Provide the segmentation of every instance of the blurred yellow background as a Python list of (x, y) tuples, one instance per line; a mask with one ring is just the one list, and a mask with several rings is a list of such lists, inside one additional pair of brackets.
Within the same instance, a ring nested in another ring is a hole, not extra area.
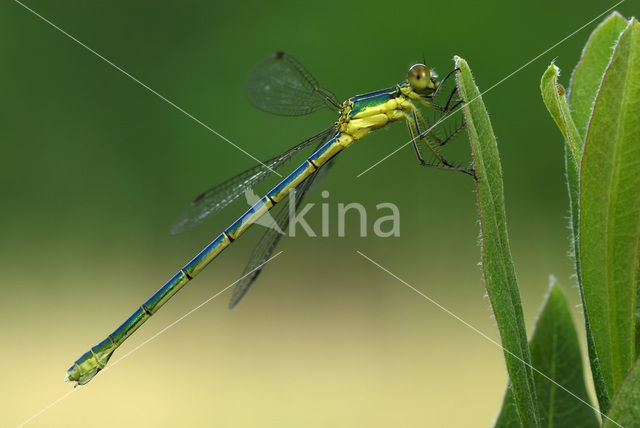
[[(357, 175), (407, 140), (406, 126), (399, 124), (371, 135), (345, 152), (321, 188), (329, 191), (333, 221), (338, 203), (359, 202), (370, 210), (369, 231), (379, 202), (393, 202), (401, 211), (401, 236), (396, 238), (359, 238), (354, 221), (345, 238), (338, 238), (334, 221), (330, 238), (286, 237), (280, 245), (284, 253), (271, 263), (236, 310), (227, 311), (228, 291), (29, 422), (29, 427), (121, 426), (329, 427), (489, 427), (499, 410), (507, 379), (501, 350), (357, 254), (362, 252), (495, 340), (499, 339), (482, 281), (474, 184), (467, 176), (419, 167), (409, 146), (358, 179)], [(72, 362), (121, 323), (139, 305), (246, 208), (240, 201), (204, 225), (176, 237), (167, 234), (172, 221), (186, 204), (201, 191), (255, 164), (252, 160), (14, 2), (0, 4), (0, 95), (1, 260), (0, 339), (3, 344), (0, 426), (16, 426), (73, 388), (61, 380)], [(243, 93), (243, 81), (251, 68), (273, 50), (287, 50), (341, 99), (392, 85), (404, 79), (408, 66), (423, 59), (443, 75), (451, 69), (453, 54), (467, 59), (483, 91), (606, 9), (605, 2), (421, 2), (394, 6), (392, 2), (181, 2), (50, 2), (34, 0), (27, 5), (258, 158), (267, 158), (328, 126), (336, 117), (327, 111), (302, 118), (275, 117), (251, 108)], [(552, 272), (560, 279), (573, 306), (578, 302), (568, 251), (568, 203), (564, 181), (562, 141), (539, 96), (539, 78), (553, 57), (562, 69), (565, 84), (595, 23), (485, 95), (502, 155), (510, 236), (529, 333)], [(261, 230), (255, 229), (229, 249), (114, 354), (113, 363), (201, 302), (238, 279)], [(461, 139), (445, 151), (449, 159), (470, 162), (468, 143)], [(320, 190), (307, 198), (316, 205), (307, 219), (320, 230)], [(618, 8), (626, 17), (639, 12), (629, 1)], [(579, 308), (574, 307), (575, 321), (581, 327)]]

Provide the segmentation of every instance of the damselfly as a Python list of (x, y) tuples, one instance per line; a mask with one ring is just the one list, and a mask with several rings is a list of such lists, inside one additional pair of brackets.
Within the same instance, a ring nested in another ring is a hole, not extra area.
[[(337, 123), (279, 155), (241, 173), (208, 190), (197, 197), (172, 227), (172, 233), (178, 233), (197, 225), (220, 211), (243, 194), (245, 189), (253, 187), (305, 148), (315, 146), (314, 153), (225, 230), (144, 303), (119, 327), (104, 340), (80, 357), (67, 371), (65, 380), (84, 384), (91, 380), (106, 364), (113, 352), (154, 313), (265, 213), (278, 204), (283, 208), (274, 216), (280, 229), (286, 230), (289, 219), (289, 205), (293, 204), (297, 207), (314, 183), (331, 167), (337, 154), (372, 131), (396, 121), (405, 121), (420, 165), (459, 171), (475, 177), (474, 170), (451, 165), (437, 150), (448, 142), (463, 128), (464, 122), (445, 138), (438, 138), (415, 104), (428, 107), (444, 118), (462, 101), (455, 101), (456, 88), (447, 96), (445, 105), (439, 105), (433, 100), (456, 70), (446, 75), (441, 83), (425, 64), (414, 64), (408, 71), (407, 80), (389, 88), (350, 98), (340, 104), (335, 95), (320, 86), (315, 78), (298, 62), (286, 53), (278, 52), (267, 58), (252, 71), (247, 80), (247, 94), (252, 104), (259, 108), (275, 114), (294, 116), (308, 114), (322, 108), (328, 108), (340, 114)], [(233, 308), (240, 301), (262, 270), (262, 265), (272, 254), (281, 236), (276, 227), (266, 232), (253, 252), (242, 279), (234, 289), (229, 306)], [(423, 151), (431, 152), (434, 161), (430, 163), (424, 160)]]

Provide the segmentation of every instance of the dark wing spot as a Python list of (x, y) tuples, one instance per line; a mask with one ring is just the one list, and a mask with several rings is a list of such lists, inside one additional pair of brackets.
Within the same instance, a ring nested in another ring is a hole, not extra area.
[(191, 203), (193, 205), (197, 204), (199, 202), (205, 198), (206, 192), (203, 192), (194, 199)]
[(278, 59), (282, 59), (284, 57), (285, 53), (286, 52), (280, 51), (279, 51), (274, 54), (274, 58)]

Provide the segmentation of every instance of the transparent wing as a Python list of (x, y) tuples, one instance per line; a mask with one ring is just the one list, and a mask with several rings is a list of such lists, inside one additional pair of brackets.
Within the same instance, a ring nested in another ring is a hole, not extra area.
[(196, 197), (176, 220), (171, 227), (171, 234), (177, 234), (183, 232), (203, 222), (217, 213), (244, 194), (245, 189), (253, 187), (261, 182), (275, 170), (286, 164), (295, 154), (311, 145), (323, 143), (336, 134), (335, 126), (331, 126), (318, 134), (298, 144), (281, 154), (249, 169), (213, 187)]
[(319, 86), (318, 81), (294, 58), (283, 52), (276, 52), (257, 65), (248, 76), (246, 84), (246, 93), (250, 101), (255, 107), (274, 114), (289, 116), (296, 116), (305, 115), (326, 107), (337, 112), (339, 103), (335, 95), (329, 91)]
[(229, 303), (229, 308), (233, 309), (240, 301), (260, 274), (263, 268), (263, 264), (271, 257), (276, 247), (287, 228), (289, 223), (290, 201), (294, 198), (295, 210), (298, 209), (305, 195), (316, 186), (326, 175), (335, 162), (335, 158), (328, 162), (318, 171), (311, 177), (299, 185), (295, 190), (295, 197), (292, 198), (288, 197), (285, 201), (281, 202), (281, 206), (276, 208), (278, 212), (274, 215), (274, 219), (280, 231), (273, 228), (268, 229), (263, 235), (252, 253), (249, 261), (243, 272), (243, 278), (234, 288), (231, 299)]
[[(464, 117), (461, 112), (452, 113), (432, 114), (430, 118), (425, 118), (426, 122), (414, 120), (414, 123), (417, 124), (417, 134), (423, 134), (426, 139), (431, 143), (432, 147), (436, 152), (440, 153), (445, 145), (455, 141), (463, 135), (461, 132), (465, 124)], [(427, 148), (425, 144), (418, 143), (417, 146), (422, 158), (433, 163), (440, 162), (435, 158), (433, 153)], [(450, 115), (445, 122), (440, 124), (427, 133), (424, 133), (434, 124), (445, 114)]]

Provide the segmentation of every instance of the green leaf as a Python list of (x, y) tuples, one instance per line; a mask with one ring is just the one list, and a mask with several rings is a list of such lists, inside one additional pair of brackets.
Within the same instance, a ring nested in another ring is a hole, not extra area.
[[(571, 221), (571, 226), (573, 238), (572, 244), (574, 256), (578, 247), (578, 235), (577, 231), (578, 219), (579, 181), (579, 164), (582, 158), (583, 140), (579, 134), (570, 112), (566, 100), (564, 89), (558, 82), (559, 68), (552, 63), (543, 75), (541, 81), (541, 93), (546, 106), (549, 112), (559, 128), (566, 142), (565, 149), (565, 160), (567, 175), (567, 180), (570, 199)], [(577, 256), (575, 260), (580, 260)]]
[[(569, 91), (572, 116), (582, 140), (584, 139), (596, 96), (600, 86), (604, 72), (610, 61), (613, 51), (621, 33), (627, 25), (627, 21), (618, 12), (614, 12), (603, 21), (592, 33), (582, 53), (581, 59), (573, 70)], [(572, 227), (573, 248), (582, 304), (586, 307), (582, 287), (581, 271), (578, 241), (579, 232), (578, 227), (578, 215), (579, 188), (577, 184), (579, 177), (578, 168), (573, 165), (567, 153), (565, 159), (570, 197), (570, 203)], [(607, 392), (599, 361), (596, 354), (594, 341), (588, 316), (585, 311), (585, 326), (590, 364), (596, 393), (600, 407), (605, 409), (609, 407), (609, 396)], [(578, 163), (582, 158), (577, 158)]]
[[(572, 241), (572, 250), (575, 260), (581, 298), (584, 306), (584, 294), (582, 288), (578, 240), (579, 194), (579, 166), (587, 124), (592, 112), (593, 104), (605, 70), (609, 62), (616, 43), (627, 22), (619, 13), (614, 12), (597, 27), (591, 35), (583, 51), (581, 59), (573, 72), (570, 88), (571, 116), (565, 98), (559, 92), (564, 90), (556, 81), (560, 70), (552, 63), (543, 76), (541, 83), (542, 96), (549, 111), (559, 127), (566, 141), (565, 152), (565, 161), (570, 202)], [(585, 325), (591, 368), (598, 400), (602, 408), (608, 408), (609, 401), (598, 359), (595, 354), (595, 347), (588, 314), (585, 312)]]
[(475, 170), (478, 177), (477, 184), (478, 205), (480, 216), (482, 251), (482, 265), (486, 286), (501, 336), (507, 367), (512, 384), (519, 416), (524, 427), (539, 427), (539, 418), (533, 377), (520, 296), (510, 251), (506, 228), (502, 173), (496, 141), (488, 115), (467, 63), (462, 58), (456, 57), (457, 78), (460, 95), (465, 102), (463, 108), (471, 143)]
[(509, 382), (506, 389), (501, 410), (494, 426), (494, 428), (511, 428), (522, 427), (516, 406), (511, 383)]
[[(598, 422), (588, 396), (584, 380), (582, 358), (578, 338), (564, 294), (558, 285), (552, 282), (546, 301), (539, 315), (530, 345), (533, 365), (539, 372), (534, 373), (538, 400), (542, 421), (545, 426), (562, 427), (581, 427), (598, 426)], [(553, 379), (556, 383), (551, 382), (548, 378)]]
[(640, 360), (638, 360), (623, 381), (614, 398), (608, 415), (603, 424), (603, 428), (618, 428), (622, 426), (626, 428), (635, 428), (640, 427)]
[[(582, 359), (577, 333), (573, 323), (567, 302), (561, 288), (553, 281), (539, 315), (533, 335), (530, 342), (532, 365), (537, 370), (534, 374), (536, 390), (542, 425), (555, 428), (566, 427), (597, 427), (599, 424), (587, 394), (584, 378)], [(506, 392), (503, 407), (495, 427), (503, 428), (517, 426), (514, 422), (514, 409), (512, 394), (509, 387)]]
[(638, 268), (638, 272), (636, 276), (637, 280), (636, 287), (636, 302), (635, 321), (636, 339), (635, 337), (636, 354), (636, 358), (640, 358), (640, 262)]
[[(583, 144), (583, 138), (579, 133), (571, 115), (564, 94), (564, 88), (558, 83), (559, 69), (552, 63), (543, 75), (541, 81), (541, 90), (543, 99), (549, 112), (559, 128), (565, 140), (565, 163), (570, 206), (570, 223), (572, 234), (572, 240), (571, 244), (578, 275), (578, 281), (580, 288), (580, 295), (584, 306), (584, 294), (581, 289), (579, 246), (578, 240), (579, 210), (579, 166), (582, 158)], [(598, 360), (595, 356), (595, 349), (588, 314), (585, 313), (585, 328), (590, 359), (590, 364), (594, 380), (595, 387), (599, 402), (602, 408), (608, 408), (609, 400), (604, 383)], [(582, 76), (588, 75), (584, 68), (596, 60), (592, 58), (594, 49), (587, 46), (584, 53), (589, 52), (587, 56), (587, 65), (583, 65), (583, 69), (577, 80), (579, 85), (584, 86)], [(602, 25), (595, 31), (601, 31)], [(591, 39), (595, 39), (592, 34)]]
[(564, 88), (557, 81), (559, 74), (559, 68), (552, 63), (543, 75), (541, 81), (541, 90), (543, 99), (548, 110), (558, 126), (566, 142), (565, 149), (565, 160), (570, 200), (571, 218), (571, 223), (573, 234), (573, 250), (575, 255), (577, 247), (578, 204), (579, 196), (579, 164), (582, 158), (583, 140), (578, 131), (570, 113), (564, 94)]
[(593, 104), (605, 70), (609, 62), (616, 43), (621, 33), (627, 25), (627, 21), (618, 12), (614, 12), (601, 23), (592, 33), (573, 72), (570, 85), (569, 96), (573, 117), (580, 135), (584, 139), (589, 119), (592, 113)]
[(590, 321), (596, 353), (608, 395), (612, 395), (635, 360), (635, 313), (640, 231), (640, 147), (637, 140), (640, 133), (640, 24), (633, 18), (619, 40), (598, 92), (586, 139), (581, 169), (579, 247), (582, 286), (584, 291), (585, 310)]
[(559, 73), (559, 68), (552, 63), (543, 75), (541, 81), (541, 88), (542, 96), (546, 106), (559, 128), (569, 148), (570, 158), (576, 165), (581, 158), (583, 141), (573, 120), (566, 101), (564, 88), (558, 84), (557, 80)]

